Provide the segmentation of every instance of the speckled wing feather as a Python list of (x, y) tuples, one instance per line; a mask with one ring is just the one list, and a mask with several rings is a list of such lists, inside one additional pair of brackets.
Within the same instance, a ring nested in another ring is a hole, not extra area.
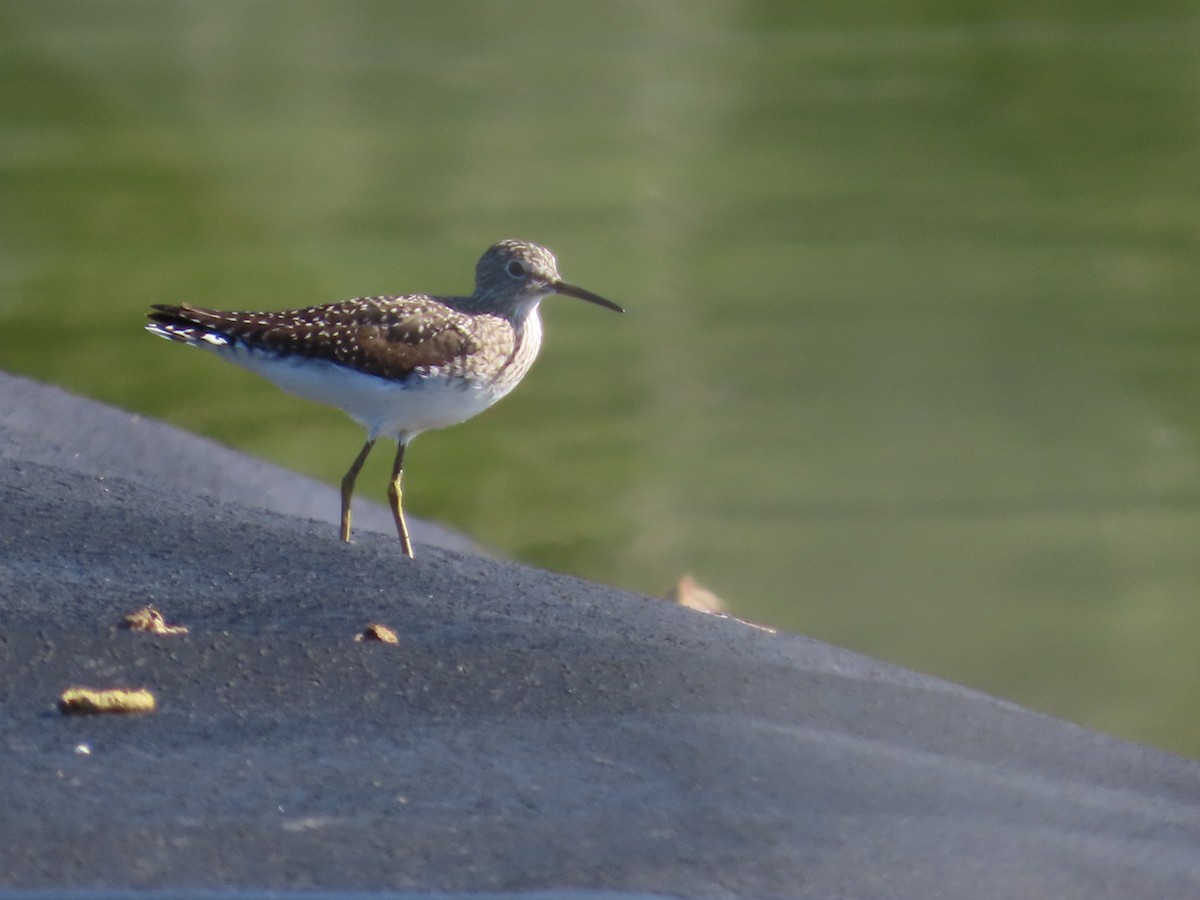
[(150, 318), (165, 336), (188, 342), (228, 343), (290, 356), (323, 359), (388, 379), (402, 380), (415, 370), (455, 372), (462, 360), (479, 351), (478, 320), (425, 295), (370, 297), (283, 312), (244, 312), (222, 311), (190, 306), (154, 305)]

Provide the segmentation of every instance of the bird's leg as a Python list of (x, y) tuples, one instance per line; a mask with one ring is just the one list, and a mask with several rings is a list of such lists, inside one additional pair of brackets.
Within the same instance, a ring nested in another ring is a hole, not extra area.
[(403, 466), (406, 444), (403, 439), (399, 439), (391, 479), (388, 490), (388, 495), (392, 511), (403, 552), (410, 558), (414, 557), (413, 551), (402, 508), (402, 484)]
[(342, 480), (341, 487), (341, 514), (340, 537), (343, 542), (350, 542), (351, 504), (351, 500), (357, 477), (375, 442), (375, 439), (368, 439)]

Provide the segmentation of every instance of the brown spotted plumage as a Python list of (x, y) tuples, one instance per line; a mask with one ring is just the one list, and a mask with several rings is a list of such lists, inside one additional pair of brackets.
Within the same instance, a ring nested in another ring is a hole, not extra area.
[(420, 432), (462, 422), (496, 402), (520, 382), (534, 361), (541, 344), (540, 300), (555, 293), (576, 297), (622, 312), (621, 306), (561, 281), (552, 252), (529, 242), (506, 240), (489, 247), (476, 266), (476, 291), (468, 297), (438, 297), (427, 295), (375, 296), (281, 312), (228, 312), (186, 305), (154, 305), (147, 329), (161, 337), (209, 349), (299, 395), (339, 407), (366, 427), (369, 437), (342, 482), (341, 538), (350, 540), (350, 502), (358, 472), (378, 437), (394, 437), (398, 447), (388, 494), (404, 553), (413, 556), (402, 508), (401, 480), (405, 447)]
[(368, 374), (401, 381), (417, 370), (422, 375), (459, 374), (487, 341), (514, 344), (517, 330), (503, 317), (470, 315), (433, 298), (416, 295), (370, 297), (285, 312), (229, 312), (190, 306), (155, 306), (149, 320), (177, 331), (194, 330), (240, 342), (248, 348), (329, 361)]

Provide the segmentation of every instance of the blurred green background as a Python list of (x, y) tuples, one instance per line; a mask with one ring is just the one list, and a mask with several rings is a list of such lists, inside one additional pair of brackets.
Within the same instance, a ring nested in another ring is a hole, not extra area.
[[(360, 430), (340, 413), (288, 397), (250, 374), (140, 331), (149, 302), (277, 309), (382, 292), (469, 293), (475, 259), (492, 240), (513, 235), (552, 246), (566, 278), (627, 305), (624, 318), (569, 300), (547, 301), (544, 356), (513, 396), (471, 423), (418, 439), (409, 456), (406, 504), (520, 560), (655, 594), (689, 571), (725, 598), (737, 615), (815, 636), (1133, 739), (1200, 757), (1200, 10), (1195, 2), (658, 2), (654, 3), (30, 2), (7, 1), (0, 11), (0, 366), (159, 418), (336, 483), (360, 445)], [(389, 453), (378, 454), (359, 486), (382, 501)]]

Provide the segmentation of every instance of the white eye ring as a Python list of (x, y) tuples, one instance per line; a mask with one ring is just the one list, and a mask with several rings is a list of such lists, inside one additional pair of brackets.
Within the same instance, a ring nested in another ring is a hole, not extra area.
[(506, 273), (511, 277), (516, 278), (522, 278), (528, 273), (528, 269), (523, 263), (518, 260), (512, 260), (506, 264), (505, 269)]

